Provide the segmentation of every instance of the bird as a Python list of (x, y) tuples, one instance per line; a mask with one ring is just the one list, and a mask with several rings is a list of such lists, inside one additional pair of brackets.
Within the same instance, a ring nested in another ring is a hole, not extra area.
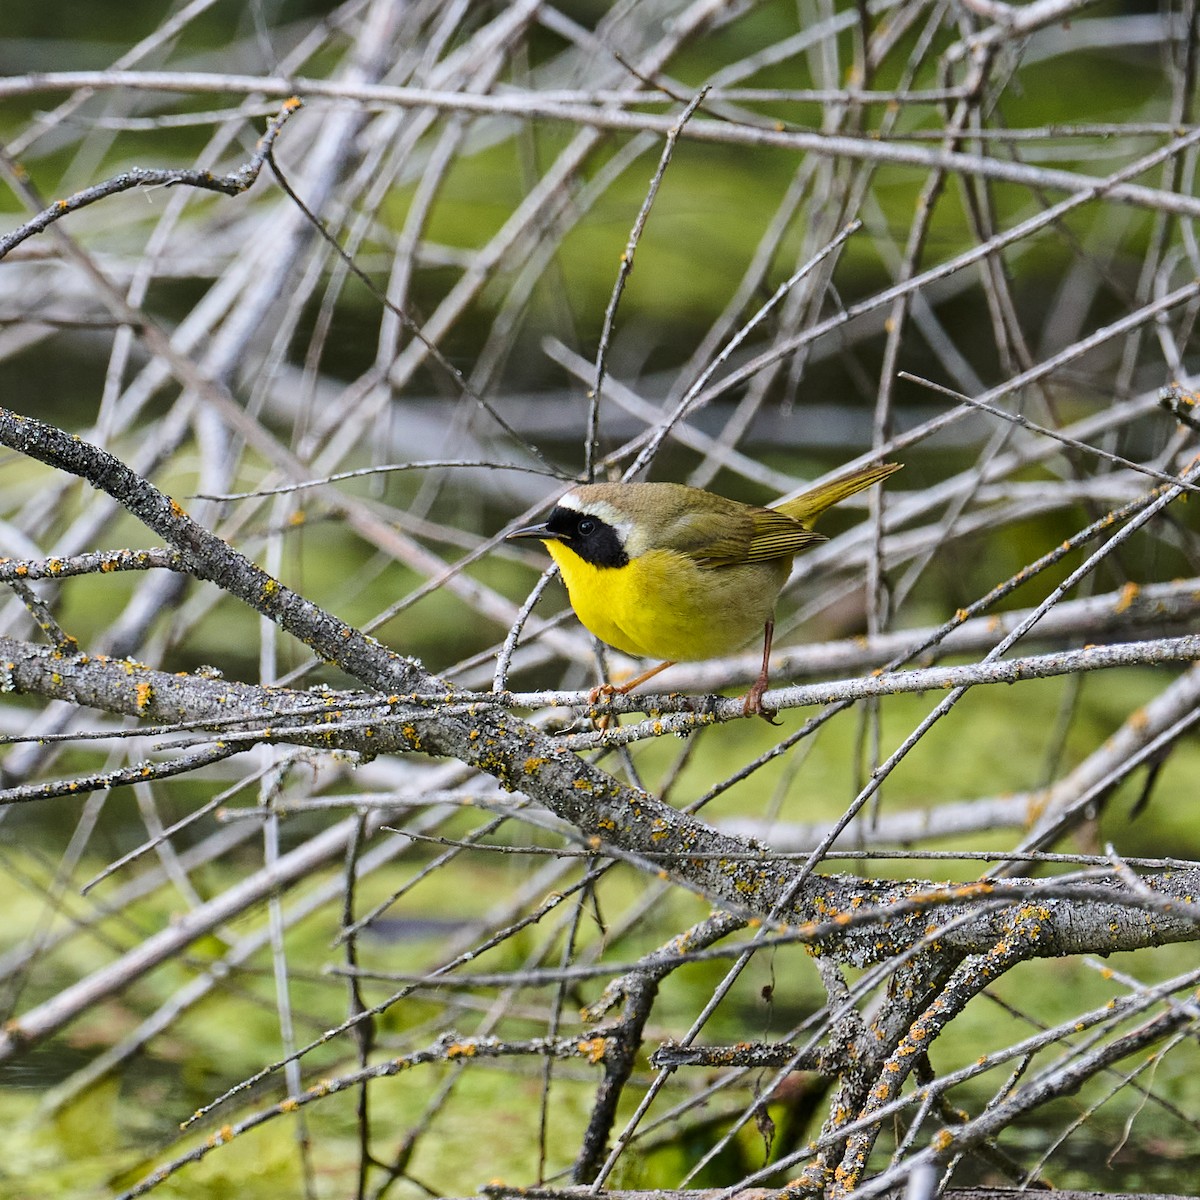
[(623, 695), (679, 661), (702, 661), (735, 652), (759, 635), (763, 637), (762, 669), (743, 701), (743, 713), (772, 720), (775, 714), (765, 706), (776, 600), (790, 574), (794, 555), (826, 539), (811, 526), (827, 508), (893, 474), (902, 464), (885, 463), (854, 470), (770, 508), (747, 504), (701, 489), (669, 482), (608, 482), (577, 485), (558, 499), (545, 521), (508, 532), (507, 539), (540, 539), (560, 570), (573, 610), (583, 625), (604, 643), (631, 656), (663, 660), (620, 687), (604, 684), (591, 695)]

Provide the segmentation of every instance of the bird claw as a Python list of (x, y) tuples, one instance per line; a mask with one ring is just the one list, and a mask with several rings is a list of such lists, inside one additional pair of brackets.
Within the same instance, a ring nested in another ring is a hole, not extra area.
[[(594, 706), (601, 702), (610, 702), (615, 696), (624, 694), (623, 689), (610, 683), (605, 683), (589, 689), (588, 698), (589, 706)], [(607, 713), (592, 717), (592, 723), (599, 732), (606, 732), (615, 722), (614, 714)]]
[(755, 715), (760, 716), (770, 724), (778, 726), (782, 723), (775, 719), (776, 711), (765, 706), (762, 699), (763, 695), (767, 689), (768, 683), (767, 678), (761, 677), (755, 681), (743, 701), (743, 714), (748, 717)]

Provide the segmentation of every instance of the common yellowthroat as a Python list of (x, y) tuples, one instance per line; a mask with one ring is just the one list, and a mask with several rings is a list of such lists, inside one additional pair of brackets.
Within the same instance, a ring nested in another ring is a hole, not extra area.
[(618, 688), (596, 689), (622, 695), (676, 662), (704, 660), (737, 651), (761, 632), (764, 642), (761, 672), (743, 701), (744, 713), (772, 717), (761, 701), (767, 686), (775, 604), (797, 553), (825, 539), (810, 526), (825, 509), (891, 475), (902, 464), (888, 463), (864, 468), (820, 486), (774, 508), (752, 506), (699, 489), (672, 483), (604, 483), (577, 486), (560, 498), (545, 522), (513, 530), (507, 537), (541, 539), (562, 573), (574, 612), (586, 628), (605, 643), (629, 655), (666, 660)]

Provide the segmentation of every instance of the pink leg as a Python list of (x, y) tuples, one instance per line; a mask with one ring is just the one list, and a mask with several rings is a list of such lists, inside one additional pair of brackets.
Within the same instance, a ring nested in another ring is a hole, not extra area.
[(779, 724), (774, 718), (774, 712), (763, 705), (762, 698), (769, 685), (769, 658), (773, 639), (774, 621), (771, 617), (766, 623), (764, 630), (764, 643), (762, 661), (760, 672), (743, 701), (743, 710), (745, 715), (759, 715), (772, 724)]

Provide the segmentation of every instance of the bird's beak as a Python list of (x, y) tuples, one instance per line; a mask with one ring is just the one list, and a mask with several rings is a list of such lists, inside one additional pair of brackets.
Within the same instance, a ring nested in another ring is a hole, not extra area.
[(552, 540), (558, 540), (558, 535), (550, 530), (548, 524), (544, 522), (539, 524), (522, 527), (505, 534), (505, 540), (529, 539)]

